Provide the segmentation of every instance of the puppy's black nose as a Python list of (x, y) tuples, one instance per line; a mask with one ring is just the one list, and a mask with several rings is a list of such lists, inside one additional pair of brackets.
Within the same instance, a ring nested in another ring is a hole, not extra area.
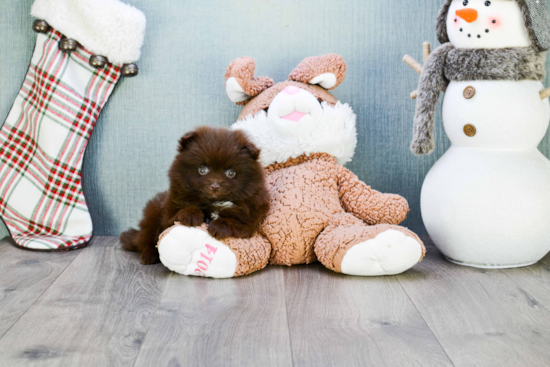
[(213, 191), (217, 191), (219, 190), (221, 186), (217, 183), (212, 183), (210, 186), (211, 190)]

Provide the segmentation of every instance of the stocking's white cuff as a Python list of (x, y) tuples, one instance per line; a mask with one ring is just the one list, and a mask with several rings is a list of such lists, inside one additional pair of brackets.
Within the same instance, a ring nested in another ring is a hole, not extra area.
[(146, 21), (144, 14), (134, 7), (116, 0), (35, 0), (31, 10), (31, 15), (46, 22), (66, 37), (74, 39), (90, 52), (107, 57), (112, 64), (130, 63), (138, 60), (140, 56), (140, 49), (143, 43)]

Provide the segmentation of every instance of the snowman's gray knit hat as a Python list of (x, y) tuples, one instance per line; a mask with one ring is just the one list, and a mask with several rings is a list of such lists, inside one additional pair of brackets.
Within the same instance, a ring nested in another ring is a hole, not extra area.
[[(526, 27), (528, 30), (531, 41), (535, 47), (540, 51), (545, 51), (550, 49), (550, 21), (546, 7), (546, 0), (508, 0), (517, 2), (522, 12)], [(443, 5), (440, 10), (438, 15), (436, 27), (437, 36), (440, 43), (444, 43), (449, 42), (446, 26), (446, 22), (449, 9), (453, 0), (445, 0)]]

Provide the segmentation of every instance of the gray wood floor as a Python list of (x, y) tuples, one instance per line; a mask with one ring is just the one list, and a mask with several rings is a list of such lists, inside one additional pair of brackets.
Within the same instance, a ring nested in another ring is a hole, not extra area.
[(318, 265), (287, 267), (269, 267), (258, 273), (238, 279), (218, 280), (179, 276), (171, 273), (161, 265), (141, 266), (136, 255), (121, 250), (115, 237), (97, 237), (86, 249), (61, 253), (46, 253), (26, 251), (15, 248), (6, 240), (0, 241), (0, 366), (366, 366), (550, 366), (550, 256), (532, 267), (503, 271), (466, 268), (448, 263), (426, 238), (429, 254), (423, 262), (404, 274), (392, 277), (365, 278), (345, 276), (331, 272)]

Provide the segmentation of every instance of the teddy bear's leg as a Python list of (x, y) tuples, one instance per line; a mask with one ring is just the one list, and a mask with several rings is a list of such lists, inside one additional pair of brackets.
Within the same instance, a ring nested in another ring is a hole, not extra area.
[(246, 239), (229, 238), (219, 241), (208, 234), (206, 225), (199, 227), (188, 227), (177, 224), (165, 231), (159, 238), (158, 248), (161, 262), (169, 269), (180, 274), (218, 278), (227, 278), (245, 275), (263, 268), (267, 265), (271, 250), (271, 246), (266, 238), (258, 234)]
[(369, 226), (351, 214), (344, 213), (334, 218), (329, 225), (318, 237), (315, 244), (315, 252), (320, 262), (328, 268), (334, 271), (346, 274), (364, 276), (373, 276), (399, 274), (409, 269), (423, 258), (425, 251), (424, 245), (417, 235), (406, 228), (394, 225), (384, 224)]

